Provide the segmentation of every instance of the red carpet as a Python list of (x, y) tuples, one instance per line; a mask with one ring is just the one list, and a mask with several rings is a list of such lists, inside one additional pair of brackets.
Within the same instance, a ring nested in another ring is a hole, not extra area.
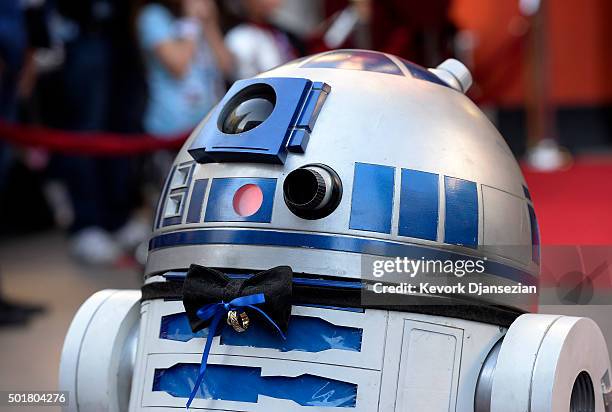
[(537, 172), (524, 167), (523, 171), (531, 193), (540, 227), (542, 245), (587, 245), (591, 244), (606, 245), (612, 245), (612, 157), (605, 158), (578, 158), (568, 170), (550, 173)]

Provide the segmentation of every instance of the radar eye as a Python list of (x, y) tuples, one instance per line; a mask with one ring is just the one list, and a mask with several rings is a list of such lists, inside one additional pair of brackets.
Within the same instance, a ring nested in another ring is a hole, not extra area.
[(271, 86), (264, 84), (256, 84), (248, 87), (234, 97), (227, 105), (220, 117), (220, 130), (226, 134), (239, 134), (253, 129), (260, 125), (270, 116), (274, 109), (276, 101), (276, 94)]

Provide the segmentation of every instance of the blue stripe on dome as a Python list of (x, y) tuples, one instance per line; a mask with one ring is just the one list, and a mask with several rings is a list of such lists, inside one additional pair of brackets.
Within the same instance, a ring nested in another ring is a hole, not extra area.
[[(161, 234), (150, 240), (149, 249), (154, 250), (168, 247), (215, 244), (252, 245), (303, 248), (340, 251), (391, 257), (404, 257), (417, 259), (460, 260), (481, 260), (479, 258), (451, 251), (386, 240), (352, 236), (294, 232), (285, 232), (269, 230), (237, 229), (200, 229), (179, 231)], [(527, 285), (538, 285), (537, 276), (528, 272), (503, 263), (486, 260), (484, 264), (486, 274), (497, 276)]]

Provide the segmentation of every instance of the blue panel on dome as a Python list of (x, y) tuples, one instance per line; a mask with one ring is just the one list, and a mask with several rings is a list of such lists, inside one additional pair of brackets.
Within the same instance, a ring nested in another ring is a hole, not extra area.
[[(352, 408), (356, 407), (357, 395), (357, 385), (328, 378), (307, 374), (294, 377), (278, 376), (261, 376), (261, 368), (255, 367), (209, 364), (204, 375), (202, 382), (196, 393), (195, 398), (240, 402), (257, 403), (259, 395), (280, 399), (290, 400), (302, 406), (309, 407), (344, 407)], [(199, 375), (200, 364), (180, 363), (166, 369), (155, 369), (152, 391), (166, 392), (174, 397), (188, 398)]]
[[(283, 164), (289, 151), (303, 153), (308, 143), (308, 139), (327, 96), (332, 88), (325, 83), (315, 82), (302, 78), (257, 78), (238, 81), (233, 85), (219, 104), (212, 111), (207, 122), (202, 127), (187, 152), (199, 163), (239, 162), (250, 162)], [(251, 99), (263, 90), (268, 90), (273, 89), (275, 102), (272, 112), (258, 125), (240, 133), (228, 134), (221, 131), (221, 126), (226, 118), (238, 105)], [(292, 134), (296, 137), (295, 141), (287, 142)], [(294, 131), (305, 131), (299, 134)]]
[(400, 59), (405, 66), (414, 78), (427, 81), (450, 88), (450, 86), (434, 74), (425, 68), (421, 66), (404, 59)]
[[(212, 182), (206, 208), (205, 222), (239, 222), (244, 221), (249, 222), (268, 223), (271, 221), (275, 190), (276, 188), (276, 179), (272, 178), (215, 178)], [(237, 191), (245, 185), (254, 185), (258, 186), (262, 193), (263, 197), (262, 203), (258, 210), (252, 215), (244, 216), (239, 215), (234, 208), (234, 197)]]
[(297, 153), (305, 153), (310, 137), (319, 114), (326, 99), (331, 90), (330, 86), (322, 82), (315, 82), (306, 100), (290, 137), (287, 148), (290, 152)]
[(349, 224), (349, 228), (355, 230), (360, 230), (384, 233), (390, 233), (393, 206), (395, 167), (361, 163), (356, 163), (354, 172), (353, 189), (351, 204), (351, 212)]
[(297, 153), (304, 153), (308, 144), (310, 137), (310, 132), (305, 129), (299, 129), (295, 128), (292, 133), (287, 147), (290, 152)]
[[(196, 138), (188, 150), (192, 157), (199, 163), (232, 162), (284, 163), (287, 155), (287, 141), (305, 100), (310, 92), (312, 84), (311, 80), (300, 78), (263, 78), (237, 81), (230, 89), (222, 100), (212, 112), (209, 119), (199, 132)], [(272, 112), (260, 125), (244, 132), (236, 134), (225, 134), (218, 128), (223, 121), (221, 118), (234, 103), (250, 88), (264, 87), (261, 85), (270, 86), (274, 90), (276, 103)]]
[(378, 52), (358, 50), (338, 50), (316, 56), (300, 67), (307, 68), (329, 68), (367, 71), (397, 75), (403, 75), (401, 69), (390, 59), (385, 55)]
[(309, 95), (303, 108), (298, 120), (295, 125), (295, 127), (304, 129), (311, 133), (313, 129), (319, 113), (326, 98), (328, 93), (320, 89), (313, 89)]
[[(360, 352), (362, 343), (362, 329), (337, 325), (331, 323), (323, 319), (316, 317), (293, 315), (290, 320), (285, 341), (274, 331), (266, 327), (251, 327), (242, 333), (237, 333), (228, 327), (224, 328), (221, 333), (221, 345), (275, 349), (282, 352), (299, 351), (316, 353), (331, 349)], [(177, 313), (161, 317), (160, 338), (162, 339), (186, 342), (194, 338), (207, 338), (207, 328), (196, 333), (192, 332), (186, 313)]]
[(407, 169), (402, 169), (401, 182), (400, 207), (398, 235), (403, 236), (424, 239), (435, 241), (437, 237), (438, 224), (439, 190), (438, 184), (439, 178), (438, 174), (431, 173)]
[(476, 248), (478, 244), (478, 195), (476, 183), (471, 181), (445, 176), (445, 243), (453, 244)]
[(203, 202), (208, 184), (208, 179), (199, 179), (195, 181), (190, 199), (186, 222), (189, 223), (196, 223), (200, 222)]

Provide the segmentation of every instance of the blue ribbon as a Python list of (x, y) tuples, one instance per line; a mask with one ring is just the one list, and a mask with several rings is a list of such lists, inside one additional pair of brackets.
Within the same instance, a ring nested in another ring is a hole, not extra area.
[(223, 302), (205, 305), (196, 312), (197, 317), (204, 321), (211, 320), (208, 330), (208, 334), (203, 353), (198, 377), (188, 400), (186, 407), (188, 410), (195, 397), (204, 377), (207, 366), (207, 361), (214, 336), (218, 334), (220, 321), (229, 311), (234, 310), (239, 311), (244, 308), (249, 308), (258, 312), (275, 328), (283, 339), (286, 339), (285, 335), (274, 321), (262, 310), (254, 305), (265, 303), (265, 297), (263, 293), (237, 297), (228, 303)]

